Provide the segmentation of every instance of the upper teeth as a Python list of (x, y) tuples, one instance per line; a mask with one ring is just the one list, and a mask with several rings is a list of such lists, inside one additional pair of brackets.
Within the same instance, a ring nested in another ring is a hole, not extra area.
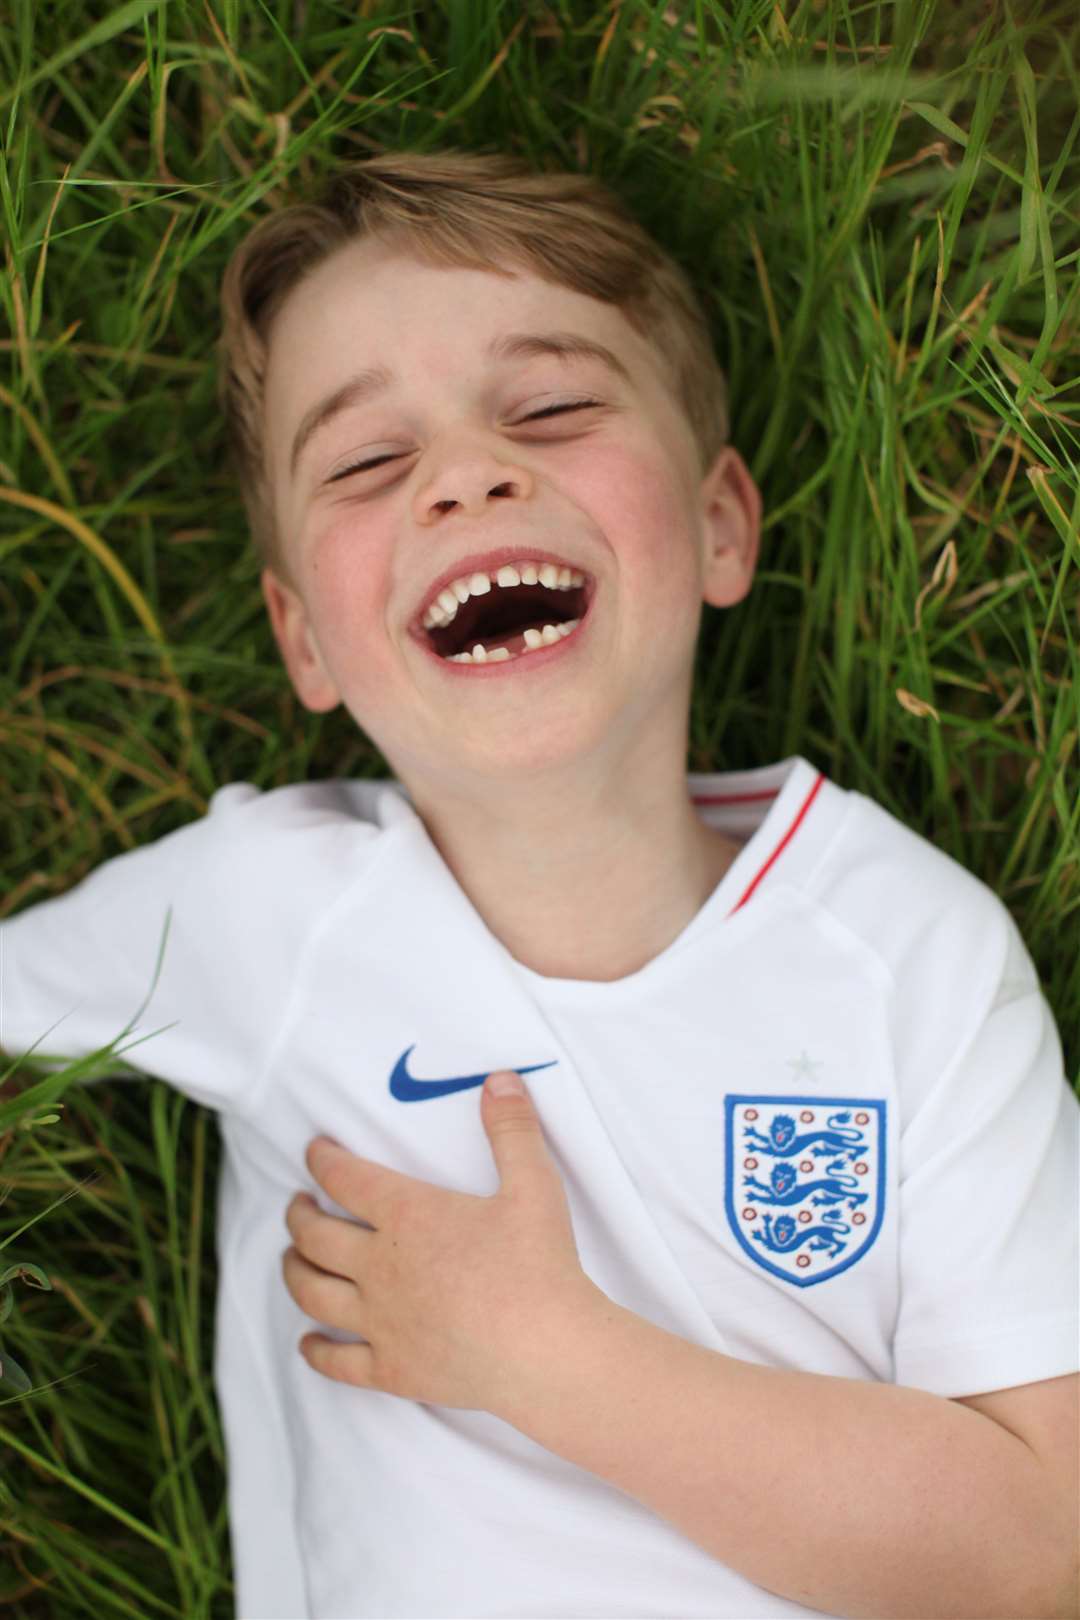
[(493, 580), (501, 588), (540, 583), (547, 588), (565, 590), (582, 586), (585, 582), (585, 574), (567, 567), (558, 568), (548, 563), (539, 565), (529, 562), (517, 567), (510, 565), (502, 566), (493, 577), (485, 572), (478, 572), (451, 581), (430, 605), (422, 619), (423, 628), (445, 627), (453, 621), (460, 605), (465, 603), (470, 597), (491, 592)]

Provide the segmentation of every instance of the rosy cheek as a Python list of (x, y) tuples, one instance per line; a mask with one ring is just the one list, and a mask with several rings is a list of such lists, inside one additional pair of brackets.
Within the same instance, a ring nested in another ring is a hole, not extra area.
[(594, 514), (613, 548), (627, 567), (638, 564), (652, 570), (661, 558), (672, 576), (679, 574), (678, 559), (689, 551), (677, 543), (680, 529), (689, 537), (693, 520), (687, 488), (680, 478), (680, 472), (656, 445), (612, 451), (604, 460), (603, 491)]
[(323, 526), (310, 540), (307, 556), (307, 573), (312, 589), (332, 615), (336, 608), (354, 617), (359, 609), (377, 602), (384, 587), (387, 564), (386, 548), (368, 526), (362, 530), (360, 520), (355, 515), (339, 517)]
[(342, 508), (336, 513), (323, 516), (306, 537), (306, 547), (311, 567), (324, 575), (328, 570), (335, 573), (354, 564), (358, 557), (371, 546), (371, 525), (347, 508)]

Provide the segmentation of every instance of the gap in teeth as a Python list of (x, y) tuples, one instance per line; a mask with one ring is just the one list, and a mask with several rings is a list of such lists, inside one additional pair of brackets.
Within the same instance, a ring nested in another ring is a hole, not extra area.
[[(424, 629), (445, 628), (456, 616), (459, 607), (472, 596), (487, 594), (492, 588), (492, 576), (482, 571), (451, 581), (429, 606), (421, 621)], [(525, 563), (520, 568), (507, 564), (497, 570), (494, 581), (501, 588), (511, 588), (520, 584), (533, 585), (538, 583), (549, 589), (567, 590), (582, 587), (585, 582), (584, 573), (566, 567), (558, 568), (550, 564)]]
[(543, 646), (552, 645), (572, 632), (582, 620), (576, 619), (555, 626), (548, 624), (540, 631), (530, 628), (523, 632), (526, 647), (516, 655), (504, 646), (489, 653), (482, 643), (477, 643), (471, 652), (466, 651), (455, 655), (448, 655), (446, 661), (466, 663), (477, 663), (505, 661), (524, 656), (529, 652)]

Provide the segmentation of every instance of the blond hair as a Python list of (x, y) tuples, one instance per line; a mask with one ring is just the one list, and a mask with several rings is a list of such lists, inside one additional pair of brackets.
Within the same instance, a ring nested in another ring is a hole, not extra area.
[(565, 171), (540, 173), (512, 154), (448, 150), (432, 153), (387, 152), (336, 170), (317, 197), (281, 207), (254, 226), (236, 247), (224, 272), (218, 384), (231, 452), (257, 556), (288, 582), (290, 576), (275, 519), (264, 457), (263, 397), (270, 325), (289, 293), (309, 272), (346, 243), (376, 234), (433, 265), (498, 271), (513, 266), (617, 307), (637, 332), (651, 344), (672, 397), (689, 422), (704, 474), (728, 439), (726, 379), (714, 355), (708, 323), (688, 277), (607, 186), (592, 177)]

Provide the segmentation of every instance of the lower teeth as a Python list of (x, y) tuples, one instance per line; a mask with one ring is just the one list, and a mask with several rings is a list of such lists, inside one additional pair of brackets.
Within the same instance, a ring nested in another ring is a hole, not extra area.
[(482, 643), (477, 643), (472, 650), (449, 656), (447, 661), (467, 663), (476, 663), (508, 661), (544, 646), (553, 645), (566, 636), (580, 623), (580, 618), (556, 626), (545, 625), (541, 631), (529, 630), (524, 632), (526, 645), (519, 654), (511, 653), (508, 647), (499, 647), (489, 653)]

